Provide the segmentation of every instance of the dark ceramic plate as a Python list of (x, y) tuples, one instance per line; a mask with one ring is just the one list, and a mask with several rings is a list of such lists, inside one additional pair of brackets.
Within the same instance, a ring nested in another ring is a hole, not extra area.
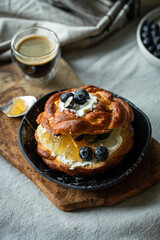
[(135, 117), (133, 125), (135, 132), (135, 142), (134, 147), (125, 157), (121, 164), (117, 167), (110, 171), (96, 175), (88, 179), (86, 178), (78, 178), (72, 177), (62, 172), (53, 170), (48, 167), (43, 161), (41, 157), (37, 154), (36, 149), (37, 145), (34, 136), (35, 130), (37, 127), (36, 119), (39, 113), (43, 111), (45, 103), (50, 96), (56, 93), (55, 91), (44, 96), (40, 99), (34, 104), (23, 118), (20, 126), (19, 131), (18, 139), (21, 151), (27, 160), (35, 170), (43, 176), (52, 181), (58, 184), (62, 185), (66, 187), (85, 190), (95, 190), (104, 188), (112, 186), (121, 181), (129, 175), (137, 166), (140, 162), (143, 157), (151, 138), (151, 126), (149, 121), (146, 115), (139, 109), (133, 104), (127, 100), (115, 94), (117, 96), (125, 100), (132, 108), (134, 112)]

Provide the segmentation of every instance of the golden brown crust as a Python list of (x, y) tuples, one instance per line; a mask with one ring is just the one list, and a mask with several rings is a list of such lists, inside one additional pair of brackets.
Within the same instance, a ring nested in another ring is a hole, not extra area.
[(53, 134), (59, 134), (59, 133), (67, 135), (70, 134), (83, 134), (81, 133), (90, 134), (100, 134), (108, 131), (107, 129), (119, 128), (126, 123), (133, 121), (133, 112), (130, 106), (126, 102), (121, 99), (115, 97), (112, 93), (100, 88), (93, 86), (84, 86), (80, 88), (82, 88), (94, 95), (97, 96), (98, 101), (95, 108), (91, 111), (87, 113), (84, 117), (79, 117), (73, 112), (69, 110), (65, 110), (61, 112), (59, 110), (60, 96), (65, 92), (71, 92), (69, 91), (75, 92), (78, 88), (66, 90), (66, 91), (56, 93), (49, 98), (45, 105), (45, 110), (39, 115), (37, 119), (37, 123), (42, 125), (49, 132)]
[(78, 167), (73, 170), (70, 169), (71, 165), (70, 164), (66, 164), (57, 157), (52, 156), (50, 151), (43, 146), (39, 140), (36, 131), (35, 137), (38, 144), (37, 149), (38, 154), (42, 157), (44, 162), (51, 168), (55, 170), (59, 170), (64, 172), (69, 175), (73, 176), (86, 177), (92, 176), (99, 173), (110, 169), (118, 165), (123, 159), (126, 154), (132, 149), (133, 145), (133, 139), (134, 133), (133, 128), (131, 124), (129, 124), (121, 133), (121, 135), (123, 139), (123, 141), (121, 145), (108, 159), (103, 162), (99, 162), (99, 163), (92, 166)]

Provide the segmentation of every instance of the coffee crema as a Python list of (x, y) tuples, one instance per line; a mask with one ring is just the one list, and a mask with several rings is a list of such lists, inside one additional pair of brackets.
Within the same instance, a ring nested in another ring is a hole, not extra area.
[(49, 73), (53, 67), (53, 66), (55, 62), (58, 50), (57, 48), (56, 50), (56, 43), (45, 36), (32, 35), (25, 38), (18, 42), (16, 49), (19, 54), (15, 56), (15, 59), (18, 63), (23, 72), (29, 76), (35, 78), (43, 77)]

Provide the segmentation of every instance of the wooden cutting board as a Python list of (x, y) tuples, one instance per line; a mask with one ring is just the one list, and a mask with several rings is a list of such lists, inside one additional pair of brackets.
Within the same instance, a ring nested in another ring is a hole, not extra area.
[[(18, 131), (21, 120), (20, 118), (9, 118), (4, 114), (0, 112), (0, 154), (35, 183), (39, 187), (55, 206), (64, 211), (71, 211), (85, 208), (103, 206), (111, 206), (137, 194), (150, 187), (160, 179), (160, 144), (152, 138), (147, 153), (137, 169), (124, 180), (116, 185), (106, 189), (95, 191), (85, 191), (65, 188), (65, 187), (58, 185), (46, 179), (34, 170), (23, 156), (18, 145)], [(32, 85), (24, 79), (23, 75), (15, 71), (12, 64), (7, 65), (4, 67), (0, 68), (0, 104), (4, 104), (10, 101), (14, 97), (24, 95), (32, 95), (38, 98), (47, 93), (55, 90), (67, 88), (78, 87), (83, 85), (79, 78), (75, 74), (69, 65), (62, 59), (61, 62), (60, 69), (50, 85), (44, 87)]]

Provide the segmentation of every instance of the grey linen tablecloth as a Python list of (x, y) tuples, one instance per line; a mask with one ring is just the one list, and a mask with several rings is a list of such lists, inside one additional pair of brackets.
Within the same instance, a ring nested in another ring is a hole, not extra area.
[[(33, 239), (66, 240), (70, 239), (77, 240), (86, 239), (90, 240), (94, 239), (107, 240), (136, 240), (140, 239), (147, 240), (160, 240), (160, 183), (142, 193), (115, 206), (106, 208), (102, 207), (68, 213), (58, 210), (35, 185), (20, 172), (1, 157), (0, 160), (0, 239), (5, 240), (15, 239), (28, 240)], [(118, 93), (131, 101), (145, 112), (151, 121), (153, 132), (152, 136), (160, 142), (160, 114), (159, 110), (160, 100), (160, 70), (152, 65), (144, 59), (139, 50), (136, 41), (136, 30), (139, 20), (130, 22), (120, 31), (107, 38), (96, 46), (92, 48), (71, 51), (64, 54), (65, 59), (68, 61), (82, 81), (86, 84), (93, 84), (107, 89), (114, 92)], [(152, 6), (146, 2), (147, 10), (149, 10)], [(155, 3), (159, 4), (159, 1), (155, 1)]]

